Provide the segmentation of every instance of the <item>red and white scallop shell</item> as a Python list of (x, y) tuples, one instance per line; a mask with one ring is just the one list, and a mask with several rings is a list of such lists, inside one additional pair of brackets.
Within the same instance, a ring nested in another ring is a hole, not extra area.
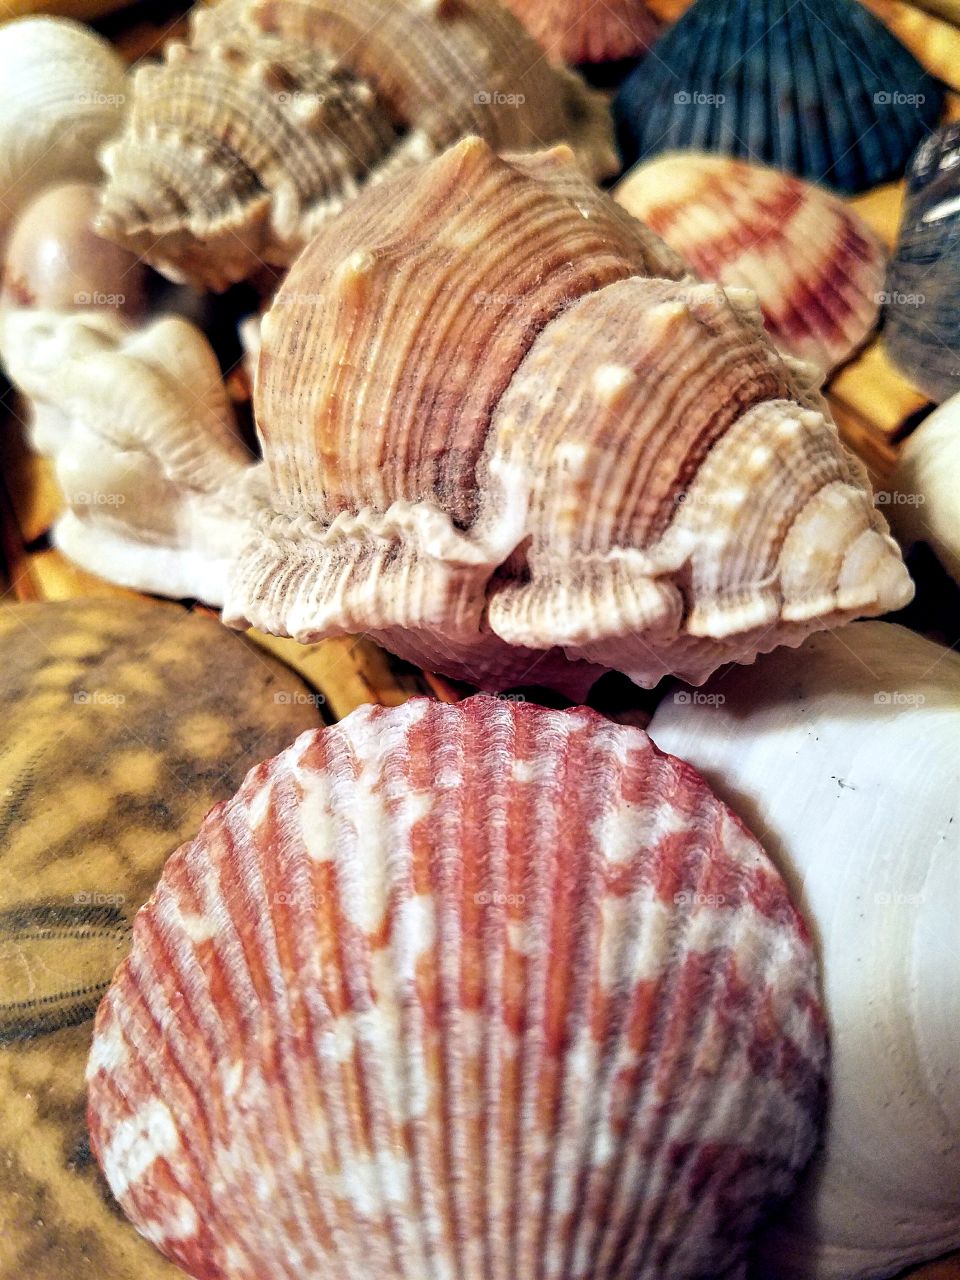
[(711, 1277), (738, 1275), (747, 1237), (769, 1206), (790, 1190), (815, 1141), (826, 1051), (813, 950), (781, 880), (755, 840), (690, 767), (660, 752), (643, 732), (610, 723), (586, 709), (563, 712), (480, 697), (454, 707), (420, 699), (394, 709), (364, 707), (331, 729), (302, 735), (286, 752), (251, 771), (236, 798), (210, 812), (196, 840), (173, 855), (151, 900), (136, 919), (132, 950), (100, 1007), (88, 1072), (91, 1143), (115, 1196), (140, 1231), (190, 1274), (203, 1280), (313, 1280), (366, 1276), (471, 1280)]
[(643, 0), (604, 0), (600, 3), (591, 3), (587, 0), (506, 0), (507, 5), (554, 60), (571, 64), (597, 63), (634, 57), (647, 51), (655, 42), (660, 32), (660, 23)]
[(775, 169), (715, 155), (686, 152), (669, 154), (634, 167), (613, 194), (621, 205), (657, 232), (703, 279), (756, 292), (768, 330), (781, 349), (828, 372), (851, 356), (862, 345), (878, 322), (887, 264), (885, 249), (867, 224), (838, 195)]

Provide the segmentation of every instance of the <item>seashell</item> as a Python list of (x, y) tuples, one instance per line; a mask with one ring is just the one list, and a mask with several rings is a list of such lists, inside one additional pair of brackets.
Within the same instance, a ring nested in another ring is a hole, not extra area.
[(921, 423), (907, 439), (901, 450), (891, 492), (887, 495), (890, 519), (898, 536), (906, 543), (924, 542), (930, 545), (943, 565), (956, 581), (960, 582), (960, 394), (945, 403)]
[(858, 464), (844, 452), (805, 366), (784, 363), (766, 339), (753, 295), (681, 279), (677, 256), (581, 177), (568, 151), (506, 161), (473, 138), (426, 167), (370, 190), (315, 238), (288, 275), (266, 317), (254, 403), (270, 478), (270, 501), (239, 555), (228, 584), (225, 619), (307, 642), (344, 631), (363, 631), (417, 664), (496, 689), (536, 681), (582, 696), (602, 668), (614, 667), (646, 686), (672, 671), (699, 683), (716, 668), (863, 613), (883, 612), (910, 599), (911, 585)]
[(533, 149), (552, 141), (569, 139), (591, 176), (613, 175), (617, 167), (607, 101), (568, 70), (550, 67), (515, 18), (492, 0), (357, 0), (346, 7), (338, 0), (228, 0), (228, 4), (195, 11), (189, 42), (170, 45), (162, 67), (144, 66), (135, 75), (131, 114), (124, 134), (103, 156), (109, 179), (104, 191), (101, 230), (136, 251), (170, 277), (220, 289), (259, 270), (265, 263), (288, 266), (324, 221), (340, 211), (366, 184), (435, 155), (468, 133), (483, 135), (498, 149)]
[(326, 732), (305, 733), (283, 754), (252, 771), (235, 799), (211, 812), (196, 839), (174, 855), (134, 928), (133, 947), (99, 1010), (88, 1072), (91, 1145), (115, 1196), (141, 1233), (193, 1277), (457, 1276), (464, 1280), (590, 1276), (668, 1279), (738, 1274), (748, 1233), (792, 1184), (815, 1143), (826, 1048), (811, 948), (798, 916), (759, 845), (682, 762), (660, 755), (643, 732), (611, 724), (586, 709), (566, 712), (478, 697), (454, 706), (418, 699), (393, 709), (363, 707)]
[(650, 48), (657, 38), (660, 25), (644, 0), (614, 0), (594, 5), (586, 4), (581, 0), (505, 0), (508, 6), (554, 61), (573, 65), (613, 61), (635, 57)]
[(780, 348), (828, 372), (849, 358), (864, 342), (877, 323), (886, 267), (886, 251), (868, 225), (841, 200), (823, 189), (773, 169), (715, 155), (684, 152), (663, 156), (635, 167), (617, 187), (613, 198), (664, 238), (701, 278), (756, 292), (769, 333)]
[(14, 215), (45, 186), (70, 180), (95, 180), (98, 176), (97, 150), (120, 126), (126, 91), (125, 65), (109, 43), (81, 24), (64, 19), (27, 18), (0, 25), (0, 192), (0, 247)]
[(101, 1280), (175, 1280), (176, 1272), (142, 1240), (117, 1228), (117, 1217), (88, 1149), (84, 1076), (96, 1009), (116, 967), (129, 950), (131, 920), (153, 888), (167, 856), (195, 832), (209, 806), (232, 795), (252, 765), (320, 721), (307, 687), (280, 663), (229, 633), (214, 620), (146, 600), (110, 599), (0, 606), (0, 710), (4, 726), (0, 757), (0, 828), (3, 840), (0, 911), (0, 1197), (3, 1222), (0, 1270), (4, 1277), (54, 1280), (75, 1269)]
[(884, 342), (892, 358), (913, 383), (938, 403), (960, 392), (960, 305), (955, 284), (960, 266), (960, 125), (953, 123), (933, 135), (919, 148), (908, 173), (908, 193), (897, 247), (891, 266), (885, 307)]
[(33, 402), (32, 444), (52, 459), (67, 508), (53, 529), (56, 543), (73, 561), (123, 586), (216, 604), (222, 599), (226, 569), (250, 512), (262, 501), (255, 494), (261, 473), (240, 437), (216, 357), (200, 329), (180, 317), (166, 317), (132, 333), (117, 315), (96, 312), (68, 313), (22, 309), (3, 316), (0, 348), (11, 382)]
[(814, 9), (790, 0), (698, 0), (657, 43), (649, 56), (624, 84), (615, 104), (622, 149), (627, 162), (678, 149), (715, 151), (771, 164), (803, 178), (855, 193), (901, 176), (917, 143), (936, 125), (943, 102), (943, 88), (873, 14), (851, 0), (824, 0)]
[(960, 1048), (960, 957), (956, 945), (956, 906), (960, 898), (960, 786), (956, 748), (960, 722), (960, 657), (892, 623), (864, 623), (810, 639), (797, 654), (762, 657), (751, 672), (730, 672), (700, 695), (668, 699), (659, 706), (649, 730), (661, 749), (684, 754), (761, 835), (812, 929), (820, 953), (831, 1034), (831, 1103), (824, 1145), (785, 1217), (763, 1238), (756, 1280), (855, 1280), (893, 1276), (910, 1264), (960, 1247), (960, 1090), (955, 1069)]
[(135, 318), (145, 307), (146, 268), (131, 252), (96, 235), (91, 226), (98, 207), (98, 188), (93, 184), (76, 182), (49, 187), (27, 204), (16, 219), (9, 234), (0, 295), (1, 305), (33, 306), (56, 311), (106, 307)]

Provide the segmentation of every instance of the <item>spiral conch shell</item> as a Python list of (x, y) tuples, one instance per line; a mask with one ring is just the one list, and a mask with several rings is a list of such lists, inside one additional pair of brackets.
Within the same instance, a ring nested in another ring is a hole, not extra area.
[(324, 221), (382, 175), (437, 154), (466, 134), (484, 135), (496, 149), (533, 149), (558, 140), (570, 140), (591, 176), (611, 175), (618, 167), (606, 101), (570, 71), (551, 67), (514, 17), (492, 0), (328, 0), (227, 0), (209, 10), (196, 10), (188, 43), (172, 43), (161, 66), (145, 66), (135, 73), (131, 114), (125, 134), (103, 156), (108, 175), (100, 229), (141, 253), (168, 276), (219, 289), (256, 271), (264, 262), (287, 266)]
[(641, 731), (616, 726), (583, 709), (563, 713), (481, 697), (453, 707), (420, 699), (394, 709), (363, 707), (326, 732), (306, 732), (283, 754), (252, 771), (234, 800), (211, 811), (196, 840), (174, 855), (134, 928), (133, 947), (99, 1010), (88, 1072), (91, 1145), (121, 1206), (142, 1233), (197, 1280), (309, 1280), (358, 1274), (467, 1280), (688, 1279), (738, 1275), (747, 1237), (766, 1210), (789, 1190), (815, 1143), (826, 1045), (812, 952), (799, 918), (759, 845), (682, 762), (660, 754)]
[(756, 292), (767, 328), (778, 346), (828, 373), (861, 346), (877, 323), (885, 280), (886, 252), (868, 225), (836, 195), (778, 170), (717, 155), (683, 152), (660, 157), (635, 167), (617, 187), (614, 199), (662, 236), (702, 278)]
[(12, 382), (32, 400), (31, 442), (38, 451), (51, 457), (67, 508), (54, 527), (56, 544), (77, 563), (122, 585), (175, 597), (197, 597), (215, 605), (221, 600), (226, 570), (252, 511), (260, 472), (240, 437), (216, 358), (201, 330), (180, 317), (166, 317), (133, 332), (116, 314), (90, 312), (68, 313), (29, 309), (9, 312), (0, 320), (0, 351)]
[(908, 601), (912, 588), (896, 547), (873, 505), (863, 470), (842, 448), (820, 402), (799, 384), (811, 371), (784, 361), (766, 339), (753, 295), (686, 280), (675, 254), (581, 178), (568, 151), (504, 160), (473, 138), (424, 168), (369, 191), (313, 241), (289, 274), (265, 320), (255, 406), (271, 483), (271, 504), (241, 553), (227, 593), (226, 619), (306, 640), (345, 630), (368, 631), (405, 658), (490, 688), (537, 681), (581, 693), (606, 666), (649, 686), (671, 670), (699, 683), (723, 662), (740, 661), (861, 613), (880, 613)]
[(825, 1140), (798, 1195), (763, 1242), (757, 1280), (861, 1280), (899, 1275), (905, 1267), (960, 1247), (960, 966), (956, 922), (960, 891), (960, 779), (956, 749), (960, 730), (960, 656), (901, 627), (875, 621), (812, 637), (797, 654), (764, 656), (752, 672), (730, 672), (705, 694), (662, 702), (650, 730), (662, 749), (683, 753), (758, 832), (795, 894), (819, 945), (831, 1033), (831, 1101)]

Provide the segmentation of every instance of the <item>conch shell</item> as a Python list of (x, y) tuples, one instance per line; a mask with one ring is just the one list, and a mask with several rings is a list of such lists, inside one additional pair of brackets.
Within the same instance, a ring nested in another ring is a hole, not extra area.
[(897, 1275), (908, 1265), (960, 1247), (960, 962), (955, 925), (960, 894), (960, 779), (956, 765), (960, 727), (960, 656), (891, 623), (865, 623), (811, 638), (797, 654), (762, 657), (752, 672), (730, 672), (698, 694), (681, 693), (659, 705), (650, 732), (662, 749), (683, 753), (761, 835), (814, 933), (820, 951), (832, 1045), (831, 1099), (825, 1143), (785, 1217), (763, 1242), (757, 1280), (860, 1280)]
[(480, 134), (498, 149), (535, 149), (555, 140), (570, 140), (590, 176), (612, 175), (617, 166), (607, 102), (570, 71), (551, 67), (515, 18), (491, 0), (276, 0), (224, 0), (209, 10), (196, 9), (188, 42), (169, 45), (162, 66), (143, 66), (134, 75), (132, 108), (125, 134), (103, 154), (108, 175), (100, 226), (104, 233), (136, 250), (168, 276), (219, 290), (269, 264), (288, 266), (324, 221), (342, 209), (368, 183), (437, 154), (466, 134)]
[(201, 331), (181, 317), (162, 318), (134, 333), (116, 315), (105, 312), (60, 313), (32, 309), (8, 312), (2, 319), (0, 351), (12, 382), (33, 401), (32, 444), (52, 459), (67, 508), (54, 527), (55, 543), (77, 563), (122, 585), (175, 597), (194, 597), (219, 604), (227, 568), (251, 512), (263, 499), (253, 499), (260, 473), (239, 435), (217, 360)]
[(505, 0), (508, 6), (554, 61), (571, 64), (598, 63), (634, 57), (650, 48), (659, 34), (659, 22), (643, 0), (607, 0), (594, 4), (579, 0)]
[(812, 950), (804, 927), (760, 846), (686, 765), (657, 751), (643, 732), (614, 725), (585, 709), (564, 712), (478, 697), (456, 706), (419, 699), (397, 708), (363, 707), (329, 730), (305, 733), (283, 754), (251, 771), (235, 799), (212, 810), (195, 841), (175, 853), (134, 926), (133, 947), (99, 1009), (88, 1071), (91, 1146), (121, 1207), (145, 1236), (197, 1280), (326, 1280), (327, 1276), (446, 1277), (461, 1280), (684, 1280), (740, 1274), (747, 1238), (770, 1207), (789, 1191), (813, 1148), (822, 1107), (825, 1037)]
[(943, 565), (956, 581), (960, 583), (960, 394), (942, 405), (919, 425), (906, 441), (901, 451), (898, 467), (889, 493), (878, 495), (878, 500), (886, 497), (890, 521), (898, 536), (908, 543), (923, 542), (932, 548)]
[(73, 180), (95, 180), (100, 174), (96, 155), (101, 145), (120, 128), (126, 96), (126, 72), (122, 60), (106, 41), (79, 23), (54, 18), (28, 18), (0, 25), (0, 251), (11, 220), (22, 206), (48, 184)]
[(756, 292), (767, 328), (778, 347), (828, 373), (855, 353), (877, 324), (884, 287), (887, 253), (871, 229), (843, 200), (824, 189), (777, 170), (716, 155), (682, 151), (636, 166), (617, 187), (613, 198), (662, 236), (702, 278)]
[(472, 138), (429, 165), (370, 190), (318, 235), (293, 267), (265, 318), (255, 404), (270, 480), (270, 505), (242, 550), (226, 596), (226, 620), (306, 640), (361, 629), (410, 660), (490, 688), (526, 682), (555, 684), (578, 697), (606, 666), (649, 686), (671, 671), (699, 683), (715, 669), (865, 613), (882, 613), (907, 602), (913, 592), (898, 551), (872, 501), (864, 471), (841, 446), (805, 368), (783, 360), (767, 340), (753, 294), (692, 282), (666, 246), (585, 181), (567, 150), (506, 161)]

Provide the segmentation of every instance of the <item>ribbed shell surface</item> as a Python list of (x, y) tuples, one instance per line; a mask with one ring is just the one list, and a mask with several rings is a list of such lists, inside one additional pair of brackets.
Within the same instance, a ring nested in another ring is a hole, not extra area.
[(599, 1277), (668, 1280), (735, 1275), (757, 1219), (789, 1189), (814, 1146), (826, 1046), (812, 948), (783, 885), (757, 843), (690, 768), (656, 750), (643, 732), (607, 723), (589, 711), (555, 712), (502, 700), (474, 699), (455, 707), (419, 700), (397, 709), (363, 708), (329, 731), (304, 735), (282, 755), (252, 771), (235, 799), (211, 812), (197, 839), (170, 859), (155, 895), (136, 920), (132, 950), (101, 1007), (88, 1072), (92, 1145), (116, 1197), (140, 1230), (188, 1273), (203, 1280), (330, 1280), (374, 1274), (411, 1280), (520, 1280)]
[(659, 23), (643, 0), (605, 0), (601, 3), (591, 3), (587, 0), (507, 0), (507, 4), (553, 59), (571, 64), (598, 63), (634, 57), (650, 47), (659, 35)]

